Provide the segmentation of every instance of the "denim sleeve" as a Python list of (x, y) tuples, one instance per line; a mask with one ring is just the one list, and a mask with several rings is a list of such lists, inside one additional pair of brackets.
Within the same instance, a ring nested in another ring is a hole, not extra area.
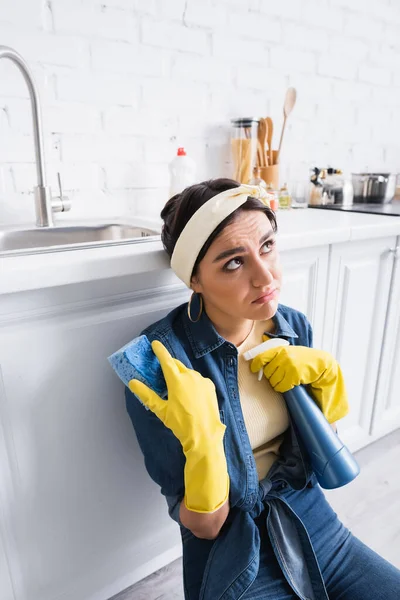
[(184, 474), (185, 458), (180, 441), (176, 437), (153, 412), (145, 408), (139, 400), (129, 389), (125, 388), (126, 407), (134, 428), (139, 445), (144, 457), (145, 466), (150, 476), (161, 488), (161, 492), (166, 498), (170, 516), (179, 523), (179, 506), (184, 494)]
[(179, 515), (180, 507), (183, 498), (180, 496), (166, 496), (167, 506), (168, 504), (168, 510), (169, 516), (181, 526), (182, 526)]
[(293, 328), (297, 335), (297, 337), (292, 339), (292, 345), (299, 345), (309, 347), (313, 347), (313, 332), (312, 327), (309, 321), (305, 315), (299, 311), (294, 311), (292, 308), (290, 313), (286, 315), (290, 324)]
[(308, 347), (312, 348), (313, 346), (313, 332), (312, 327), (307, 318), (306, 321), (307, 329)]

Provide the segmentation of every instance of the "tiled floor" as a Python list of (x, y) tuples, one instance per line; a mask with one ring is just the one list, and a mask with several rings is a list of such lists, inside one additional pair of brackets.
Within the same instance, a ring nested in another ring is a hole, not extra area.
[[(400, 430), (399, 430), (357, 453), (357, 457), (362, 472), (354, 482), (343, 488), (326, 492), (327, 497), (343, 522), (364, 542), (400, 569)], [(181, 559), (153, 574), (110, 600), (183, 600)]]

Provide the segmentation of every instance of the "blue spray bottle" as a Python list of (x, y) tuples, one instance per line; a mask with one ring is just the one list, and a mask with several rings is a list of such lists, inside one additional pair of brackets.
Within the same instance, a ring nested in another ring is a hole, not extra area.
[[(355, 479), (360, 471), (359, 465), (348, 449), (341, 441), (330, 425), (321, 411), (303, 386), (297, 386), (283, 394), (290, 414), (297, 427), (303, 443), (309, 455), (312, 467), (322, 488), (331, 489), (343, 486)], [(289, 345), (286, 339), (273, 338), (253, 348), (244, 354), (245, 360), (250, 360), (264, 351), (273, 347)], [(263, 376), (262, 368), (258, 373), (259, 381)]]

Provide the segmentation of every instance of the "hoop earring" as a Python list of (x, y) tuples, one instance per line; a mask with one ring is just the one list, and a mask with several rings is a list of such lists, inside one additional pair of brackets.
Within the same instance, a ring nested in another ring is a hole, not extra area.
[(188, 303), (187, 312), (189, 318), (191, 322), (196, 323), (194, 322), (198, 322), (202, 314), (203, 308), (203, 300), (201, 294), (197, 294), (199, 296), (199, 300), (200, 308), (199, 313), (196, 319), (193, 319), (191, 315), (191, 304), (194, 296), (196, 295), (196, 292), (193, 292)]

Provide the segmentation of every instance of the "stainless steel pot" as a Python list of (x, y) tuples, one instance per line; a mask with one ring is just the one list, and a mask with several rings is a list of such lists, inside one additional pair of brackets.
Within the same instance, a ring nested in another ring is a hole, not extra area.
[(391, 202), (395, 193), (396, 181), (397, 175), (388, 173), (362, 173), (356, 174), (352, 173), (352, 180), (354, 192), (354, 203), (366, 203), (383, 204)]

